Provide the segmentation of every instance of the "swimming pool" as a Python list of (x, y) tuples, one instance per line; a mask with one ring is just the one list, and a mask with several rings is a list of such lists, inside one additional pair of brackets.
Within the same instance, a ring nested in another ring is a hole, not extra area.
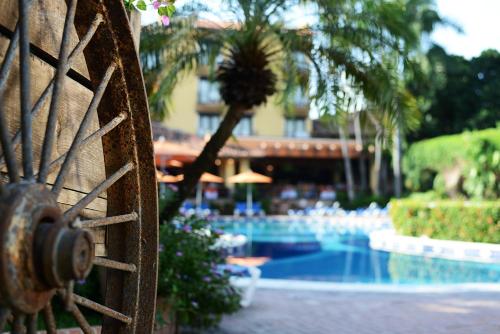
[(216, 220), (214, 225), (231, 234), (245, 234), (249, 242), (244, 246), (236, 250), (234, 255), (239, 256), (264, 257), (269, 259), (260, 266), (263, 278), (352, 283), (405, 284), (446, 284), (469, 283), (500, 283), (500, 265), (406, 255), (370, 249), (368, 236), (371, 231), (381, 228), (386, 228), (390, 223), (382, 218), (370, 224), (366, 219), (304, 218), (266, 218)]

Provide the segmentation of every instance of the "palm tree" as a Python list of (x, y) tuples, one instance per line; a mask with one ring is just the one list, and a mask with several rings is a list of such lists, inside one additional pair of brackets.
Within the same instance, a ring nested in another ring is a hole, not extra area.
[[(376, 130), (374, 167), (376, 176), (374, 192), (379, 196), (382, 192), (380, 188), (382, 175), (383, 145), (388, 139), (384, 136), (392, 136), (394, 147), (393, 164), (395, 176), (395, 191), (399, 197), (402, 191), (401, 158), (401, 138), (405, 131), (415, 129), (419, 122), (421, 114), (422, 101), (414, 96), (408, 87), (408, 83), (422, 82), (425, 63), (421, 51), (421, 37), (431, 32), (434, 26), (445, 21), (435, 12), (433, 0), (405, 0), (385, 1), (367, 0), (362, 4), (373, 9), (365, 12), (359, 9), (360, 3), (354, 0), (349, 3), (357, 9), (353, 16), (349, 15), (349, 22), (354, 22), (355, 29), (343, 22), (339, 28), (337, 22), (327, 19), (333, 15), (338, 15), (338, 10), (326, 11), (324, 15), (326, 24), (332, 31), (332, 36), (327, 34), (325, 53), (334, 63), (329, 72), (331, 81), (324, 85), (329, 92), (323, 102), (322, 113), (329, 115), (335, 115), (334, 119), (343, 119), (337, 114), (346, 112), (352, 114), (353, 110), (344, 107), (347, 93), (349, 101), (353, 99), (351, 91), (354, 91), (355, 99), (364, 101), (366, 108), (360, 111), (367, 114), (370, 121)], [(358, 34), (348, 41), (341, 39), (344, 30), (351, 31), (359, 31), (355, 27), (364, 29), (364, 34)], [(354, 52), (349, 55), (343, 48), (354, 48)], [(346, 170), (346, 179), (353, 172)], [(378, 34), (385, 36), (381, 38), (373, 38)], [(328, 0), (319, 3), (330, 4)], [(346, 136), (340, 136), (341, 143)], [(363, 26), (362, 21), (370, 23)], [(343, 63), (342, 67), (337, 65)]]
[(379, 119), (375, 117), (379, 115), (373, 113), (373, 111), (367, 110), (366, 113), (370, 121), (375, 129), (374, 148), (374, 158), (373, 173), (375, 177), (373, 181), (373, 191), (376, 196), (380, 196), (382, 193), (381, 185), (382, 175), (381, 176), (382, 170), (383, 148), (384, 134), (384, 130)]
[(366, 154), (363, 137), (363, 132), (361, 124), (361, 114), (360, 112), (356, 114), (354, 121), (354, 131), (355, 135), (356, 147), (359, 153), (359, 157), (358, 162), (359, 162), (360, 180), (360, 187), (361, 193), (366, 193), (368, 188), (368, 183), (366, 163)]
[[(219, 83), (221, 97), (228, 108), (216, 132), (212, 135), (200, 154), (185, 172), (185, 177), (179, 188), (178, 196), (165, 207), (162, 215), (167, 219), (173, 216), (185, 198), (191, 193), (203, 172), (213, 165), (218, 153), (232, 133), (234, 129), (246, 112), (266, 102), (268, 98), (278, 93), (281, 97), (280, 101), (287, 106), (296, 88), (307, 83), (296, 62), (296, 53), (303, 53), (310, 57), (311, 44), (310, 35), (305, 31), (294, 29), (287, 29), (280, 18), (285, 12), (284, 1), (276, 0), (241, 1), (227, 1), (228, 9), (233, 10), (239, 20), (225, 27), (216, 27), (209, 29), (197, 28), (197, 16), (193, 15), (182, 17), (181, 11), (168, 29), (154, 26), (144, 28), (141, 49), (141, 54), (151, 109), (155, 118), (162, 118), (168, 106), (168, 97), (183, 74), (197, 69), (200, 64), (208, 63), (213, 79)], [(217, 65), (216, 59), (220, 53), (225, 59)]]
[[(222, 97), (228, 109), (218, 129), (210, 139), (199, 156), (186, 172), (176, 200), (171, 202), (163, 211), (164, 217), (172, 217), (184, 199), (190, 194), (203, 171), (212, 165), (221, 149), (246, 110), (259, 105), (277, 92), (281, 97), (280, 101), (287, 106), (297, 86), (308, 87), (308, 78), (314, 90), (312, 97), (322, 111), (329, 111), (336, 105), (332, 98), (338, 90), (338, 78), (343, 74), (347, 75), (357, 89), (361, 90), (366, 98), (382, 104), (391, 90), (391, 72), (380, 59), (381, 54), (390, 50), (400, 53), (412, 31), (399, 17), (405, 15), (405, 2), (417, 0), (395, 0), (390, 2), (379, 0), (318, 0), (314, 1), (296, 0), (225, 0), (226, 9), (232, 12), (237, 20), (233, 24), (217, 29), (199, 29), (196, 25), (198, 16), (192, 13), (215, 12), (206, 6), (206, 1), (191, 1), (189, 10), (179, 10), (168, 29), (156, 26), (148, 27), (143, 30), (141, 46), (141, 56), (151, 109), (155, 118), (162, 118), (168, 109), (168, 97), (183, 74), (197, 69), (198, 65), (207, 61), (214, 80), (219, 81)], [(301, 30), (287, 28), (284, 22), (289, 7), (303, 2), (315, 10), (317, 21), (310, 28)], [(304, 78), (293, 57), (297, 52), (305, 55), (311, 62), (311, 75)], [(215, 58), (221, 53), (225, 55), (225, 61), (218, 66)]]

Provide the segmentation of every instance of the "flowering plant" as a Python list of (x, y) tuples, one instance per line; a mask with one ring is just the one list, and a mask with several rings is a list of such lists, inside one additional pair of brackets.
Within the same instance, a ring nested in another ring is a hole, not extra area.
[[(168, 26), (170, 23), (170, 18), (176, 10), (175, 5), (175, 0), (147, 0), (150, 6), (152, 6), (154, 10), (156, 10), (161, 19), (163, 25)], [(148, 4), (145, 0), (124, 0), (125, 5), (128, 10), (133, 10), (135, 9), (143, 11), (147, 10)]]
[[(214, 247), (221, 234), (218, 230), (211, 231), (206, 220), (195, 218), (177, 217), (172, 223), (162, 224), (160, 230), (159, 266), (158, 285), (158, 296), (168, 299), (171, 312), (179, 326), (188, 326), (194, 328), (208, 328), (217, 325), (220, 321), (223, 314), (236, 312), (240, 307), (240, 294), (229, 282), (230, 272), (222, 266), (225, 262), (223, 255)], [(160, 318), (160, 322), (171, 322), (166, 319)]]

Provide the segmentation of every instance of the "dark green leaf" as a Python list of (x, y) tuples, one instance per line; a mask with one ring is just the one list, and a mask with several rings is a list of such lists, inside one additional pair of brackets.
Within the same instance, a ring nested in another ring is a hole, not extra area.
[(137, 9), (144, 11), (147, 9), (147, 6), (144, 0), (140, 0), (135, 4), (137, 5), (135, 5)]

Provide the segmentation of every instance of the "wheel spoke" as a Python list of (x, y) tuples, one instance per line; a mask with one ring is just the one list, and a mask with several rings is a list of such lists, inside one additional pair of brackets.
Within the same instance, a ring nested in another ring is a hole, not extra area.
[(12, 334), (24, 334), (25, 326), (24, 327), (24, 322), (25, 316), (21, 314), (15, 314), (12, 326)]
[(50, 301), (44, 308), (42, 313), (47, 333), (48, 334), (56, 334), (57, 332), (57, 328), (55, 319)]
[(58, 195), (64, 184), (65, 179), (69, 171), (69, 167), (82, 145), (85, 133), (87, 130), (88, 126), (100, 103), (109, 82), (116, 68), (116, 64), (112, 63), (107, 69), (103, 78), (97, 89), (78, 129), (74, 139), (67, 153), (60, 171), (52, 188), (52, 192)]
[(4, 90), (12, 65), (15, 58), (15, 54), (19, 43), (19, 34), (20, 26), (17, 22), (14, 34), (9, 44), (8, 48), (6, 52), (5, 57), (0, 70), (0, 91), (3, 95)]
[[(69, 57), (66, 68), (65, 67), (64, 71), (65, 76), (79, 55), (80, 56), (85, 48), (91, 40), (100, 24), (103, 22), (102, 14), (98, 13), (94, 19), (89, 29), (82, 39), (78, 43), (72, 51)], [(48, 85), (44, 90), (31, 110), (31, 118), (33, 119), (37, 117), (42, 108), (45, 104), (53, 89), (55, 78), (53, 78)], [(21, 138), (19, 129), (12, 140), (12, 144), (14, 148), (14, 150), (19, 143)], [(0, 168), (2, 165), (2, 159), (0, 159)]]
[[(2, 95), (12, 66), (13, 61), (15, 58), (16, 51), (19, 43), (20, 27), (19, 21), (15, 27), (13, 36), (10, 42), (6, 53), (0, 69), (0, 91)], [(31, 8), (32, 0), (28, 0), (27, 7), (28, 5), (28, 10)]]
[(132, 318), (110, 308), (90, 300), (75, 294), (74, 297), (74, 301), (78, 304), (85, 307), (112, 318), (120, 321), (124, 323), (129, 324), (132, 322)]
[[(80, 148), (81, 149), (101, 138), (112, 130), (127, 118), (127, 114), (124, 112), (117, 116), (101, 128), (97, 130), (82, 141)], [(52, 162), (49, 168), (49, 172), (53, 171), (56, 167), (63, 163), (68, 153), (65, 153)]]
[(4, 113), (3, 107), (3, 103), (0, 103), (0, 140), (6, 164), (9, 177), (9, 180), (11, 183), (18, 182), (20, 178), (18, 172), (18, 165), (15, 156), (13, 148), (10, 141), (10, 137), (7, 126)]
[(21, 125), (22, 147), (22, 158), (24, 177), (30, 181), (33, 179), (33, 161), (32, 138), (31, 105), (31, 84), (30, 61), (30, 48), (29, 23), (30, 15), (29, 11), (28, 0), (19, 0), (19, 15), (20, 19), (19, 24), (20, 30), (19, 28), (20, 70), (20, 91)]
[(52, 93), (52, 97), (46, 127), (41, 156), (39, 172), (38, 182), (45, 183), (48, 175), (48, 168), (50, 163), (53, 143), (54, 142), (57, 117), (59, 109), (59, 103), (66, 75), (65, 70), (67, 65), (69, 53), (69, 44), (71, 28), (73, 25), (76, 8), (77, 0), (70, 0), (66, 15), (62, 39), (59, 56), (59, 62), (55, 77), (54, 85)]
[(93, 264), (96, 265), (104, 267), (123, 271), (132, 272), (136, 272), (137, 268), (136, 269), (136, 265), (132, 264), (125, 263), (112, 260), (105, 258), (97, 257), (95, 258), (94, 259)]
[(28, 315), (27, 320), (27, 333), (30, 334), (36, 334), (37, 332), (37, 327), (38, 313), (36, 313), (34, 314)]
[(74, 227), (85, 228), (93, 228), (111, 225), (121, 223), (136, 221), (138, 218), (138, 214), (134, 212), (130, 214), (102, 218), (91, 220), (81, 221), (76, 227), (74, 223)]
[(0, 311), (0, 332), (3, 332), (5, 325), (10, 314), (10, 312), (9, 310), (5, 308), (1, 308)]
[(64, 213), (64, 220), (68, 222), (73, 221), (83, 209), (103, 192), (107, 190), (111, 186), (134, 167), (133, 163), (129, 162), (122, 167), (116, 172), (111, 176), (104, 181), (98, 186), (78, 202), (70, 209)]
[(94, 334), (94, 331), (84, 316), (81, 312), (76, 305), (72, 305), (70, 312), (73, 316), (82, 330), (84, 334)]

